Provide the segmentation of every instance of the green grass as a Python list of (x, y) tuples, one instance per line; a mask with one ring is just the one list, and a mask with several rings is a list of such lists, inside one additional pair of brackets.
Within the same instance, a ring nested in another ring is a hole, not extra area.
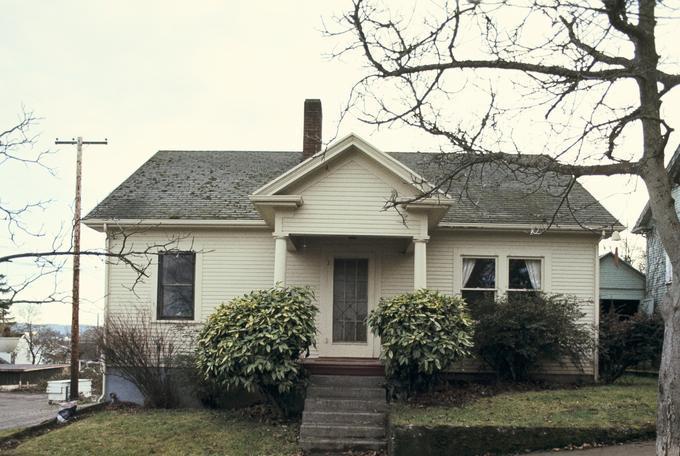
[(0, 438), (3, 438), (15, 433), (22, 429), (20, 428), (11, 428), (9, 429), (0, 429)]
[(133, 410), (129, 411), (103, 411), (64, 427), (26, 441), (7, 454), (16, 455), (129, 455), (146, 454), (169, 455), (187, 455), (220, 454), (232, 456), (259, 455), (286, 456), (298, 454), (296, 442), (296, 425), (265, 424), (234, 412), (220, 412), (200, 410)]
[(418, 425), (431, 426), (438, 425), (461, 426), (563, 427), (584, 428), (594, 427), (613, 428), (624, 427), (633, 428), (653, 424), (655, 420), (656, 406), (656, 378), (626, 377), (613, 385), (585, 387), (580, 388), (530, 392), (503, 393), (493, 397), (479, 399), (462, 407), (430, 406), (423, 407), (413, 404), (398, 404), (392, 407), (391, 422), (398, 425)]

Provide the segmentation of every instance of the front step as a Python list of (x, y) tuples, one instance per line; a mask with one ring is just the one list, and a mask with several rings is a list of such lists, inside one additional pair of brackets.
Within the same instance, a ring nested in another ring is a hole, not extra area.
[(385, 377), (377, 376), (362, 376), (340, 375), (312, 375), (310, 379), (310, 385), (315, 386), (326, 387), (330, 386), (339, 387), (358, 387), (379, 388), (383, 388), (386, 382)]
[(311, 398), (307, 397), (305, 401), (305, 410), (314, 411), (328, 411), (333, 410), (347, 412), (363, 412), (386, 413), (388, 407), (385, 399), (377, 400), (334, 398)]
[(320, 386), (310, 385), (307, 390), (307, 395), (318, 398), (351, 399), (381, 400), (385, 399), (386, 393), (385, 389), (380, 387), (354, 387)]
[(365, 425), (340, 425), (336, 423), (329, 423), (327, 424), (302, 424), (300, 432), (307, 437), (320, 438), (350, 438), (385, 439), (385, 426)]
[(358, 412), (322, 411), (311, 411), (305, 410), (303, 413), (303, 422), (323, 424), (333, 424), (342, 425), (349, 422), (355, 425), (376, 426), (381, 426), (384, 428), (386, 424), (385, 418), (385, 414), (380, 412)]
[(306, 454), (323, 454), (353, 451), (380, 451), (386, 448), (387, 403), (384, 385), (385, 377), (371, 376), (329, 375), (312, 375), (307, 393), (300, 432), (300, 445)]
[(380, 451), (386, 449), (386, 444), (385, 439), (357, 439), (329, 438), (325, 439), (321, 438), (303, 438), (301, 435), (300, 444), (306, 454), (319, 454), (338, 453), (362, 451)]

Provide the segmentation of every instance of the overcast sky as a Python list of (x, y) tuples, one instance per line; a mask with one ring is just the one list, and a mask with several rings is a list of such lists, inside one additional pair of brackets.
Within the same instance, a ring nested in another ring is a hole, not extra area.
[[(109, 145), (86, 148), (84, 156), (83, 206), (86, 213), (158, 149), (204, 149), (300, 150), (302, 139), (302, 107), (304, 98), (321, 98), (323, 103), (325, 140), (334, 135), (339, 111), (362, 68), (359, 59), (330, 60), (326, 57), (335, 43), (321, 35), (322, 23), (349, 6), (350, 1), (212, 1), (190, 2), (147, 1), (63, 1), (55, 2), (5, 2), (0, 20), (0, 93), (2, 97), (0, 129), (14, 123), (24, 106), (43, 119), (33, 132), (40, 135), (35, 150), (50, 149), (56, 153), (48, 159), (56, 176), (34, 167), (4, 166), (0, 171), (0, 195), (4, 203), (51, 199), (47, 211), (34, 213), (29, 220), (47, 234), (43, 239), (18, 238), (19, 247), (26, 250), (43, 247), (56, 231), (70, 223), (74, 181), (74, 148), (54, 145), (54, 138), (70, 138), (80, 135), (93, 140), (109, 138)], [(645, 190), (630, 179), (587, 179), (584, 184), (626, 225), (632, 226), (646, 199)], [(350, 118), (341, 125), (341, 134), (355, 131), (383, 150), (436, 150), (436, 142), (417, 131), (402, 129), (375, 130)], [(88, 258), (83, 264), (81, 322), (93, 324), (104, 309), (103, 263)], [(42, 306), (41, 322), (70, 323), (70, 304), (51, 304)], [(83, 227), (84, 247), (103, 247), (103, 236)], [(0, 249), (16, 249), (3, 233), (0, 237)], [(62, 274), (59, 286), (67, 291), (71, 277)], [(3, 272), (18, 274), (27, 265)]]

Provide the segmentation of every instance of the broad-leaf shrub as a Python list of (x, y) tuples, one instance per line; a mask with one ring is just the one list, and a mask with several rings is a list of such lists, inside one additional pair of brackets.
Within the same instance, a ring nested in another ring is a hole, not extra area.
[(539, 362), (551, 361), (561, 363), (569, 360), (581, 370), (585, 364), (592, 360), (593, 330), (579, 321), (584, 317), (577, 300), (572, 297), (561, 295), (549, 295), (537, 293), (517, 293), (511, 298), (504, 297), (494, 302), (483, 302), (475, 304), (472, 310), (473, 316), (477, 322), (475, 334), (475, 349), (480, 359), (486, 363), (501, 380), (526, 381), (531, 370), (538, 367)]
[(622, 316), (612, 311), (601, 315), (599, 329), (599, 370), (601, 382), (612, 383), (624, 374), (627, 369), (642, 363), (649, 362), (653, 363), (659, 359), (663, 345), (664, 327), (662, 319), (657, 315), (649, 316), (639, 312), (629, 317)]
[(300, 356), (309, 352), (309, 348), (314, 345), (316, 336), (315, 319), (318, 309), (312, 302), (315, 296), (309, 287), (276, 287), (268, 290), (257, 290), (220, 305), (209, 318), (199, 334), (196, 358), (197, 366), (205, 380), (229, 389), (243, 388), (249, 391), (260, 391), (282, 414), (288, 414), (286, 395), (294, 390), (301, 378)]
[(386, 373), (391, 380), (411, 391), (429, 386), (435, 375), (448, 367), (454, 362), (469, 355), (472, 345), (473, 323), (467, 311), (465, 302), (460, 298), (445, 295), (435, 291), (423, 289), (412, 293), (403, 294), (387, 299), (381, 299), (379, 305), (369, 315), (368, 322), (374, 334), (380, 336), (382, 347), (382, 357), (385, 364)]

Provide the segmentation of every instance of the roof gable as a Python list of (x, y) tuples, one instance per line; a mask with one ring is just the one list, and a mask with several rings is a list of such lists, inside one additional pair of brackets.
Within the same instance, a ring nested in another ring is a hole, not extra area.
[[(644, 282), (645, 274), (639, 270), (627, 261), (620, 257), (618, 259), (619, 264), (624, 267), (627, 271), (631, 272), (638, 277), (641, 277)], [(613, 252), (609, 252), (599, 257), (601, 258), (599, 260), (601, 265), (607, 265), (616, 268), (615, 259)]]
[(433, 187), (421, 176), (403, 163), (386, 153), (379, 150), (357, 135), (350, 134), (327, 147), (326, 151), (321, 151), (287, 171), (253, 192), (253, 196), (269, 196), (284, 193), (290, 188), (301, 182), (320, 169), (339, 159), (344, 155), (354, 153), (359, 153), (370, 159), (393, 175), (395, 182), (411, 187), (413, 195), (421, 194)]

